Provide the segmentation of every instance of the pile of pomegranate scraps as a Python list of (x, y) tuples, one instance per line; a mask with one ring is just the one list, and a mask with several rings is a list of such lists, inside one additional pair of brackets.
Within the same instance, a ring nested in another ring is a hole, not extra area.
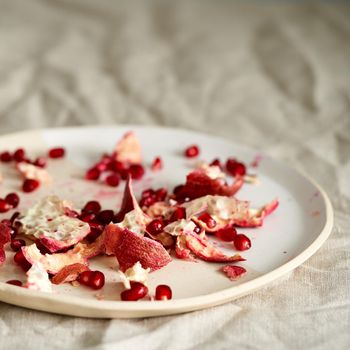
[[(266, 216), (277, 208), (279, 202), (275, 200), (258, 209), (252, 209), (248, 201), (241, 201), (233, 197), (245, 182), (251, 182), (252, 176), (246, 175), (246, 166), (232, 157), (227, 159), (224, 166), (218, 158), (209, 163), (201, 163), (187, 175), (185, 182), (177, 186), (170, 193), (164, 188), (144, 190), (139, 201), (135, 198), (131, 181), (141, 179), (146, 171), (142, 161), (140, 144), (133, 132), (128, 132), (119, 142), (112, 154), (106, 154), (85, 173), (85, 180), (97, 181), (113, 187), (118, 186), (121, 180), (126, 180), (123, 201), (119, 211), (102, 210), (100, 202), (90, 201), (79, 211), (75, 210), (72, 204), (55, 196), (47, 196), (23, 213), (14, 213), (11, 218), (2, 220), (0, 224), (0, 267), (5, 261), (5, 245), (9, 244), (14, 253), (14, 262), (26, 272), (26, 282), (11, 280), (6, 283), (50, 293), (53, 284), (71, 283), (98, 290), (104, 287), (105, 277), (102, 272), (89, 270), (89, 261), (99, 255), (115, 256), (119, 265), (118, 274), (125, 288), (119, 297), (126, 301), (136, 301), (147, 296), (152, 300), (168, 300), (172, 298), (171, 286), (159, 285), (150, 296), (147, 280), (150, 272), (163, 268), (175, 258), (191, 261), (199, 259), (212, 263), (222, 263), (220, 270), (231, 280), (236, 280), (246, 273), (245, 268), (236, 264), (245, 260), (238, 252), (251, 248), (251, 240), (245, 235), (236, 232), (238, 227), (258, 227), (262, 225)], [(4, 162), (16, 161), (18, 171), (37, 180), (47, 179), (49, 175), (38, 171), (46, 166), (44, 161), (28, 161), (23, 151), (17, 152), (17, 156), (6, 152), (0, 153), (0, 159)], [(17, 207), (20, 199), (16, 193), (9, 193), (0, 203), (4, 212)], [(232, 255), (226, 255), (211, 242), (211, 236), (232, 244)], [(192, 145), (184, 151), (184, 157), (195, 158), (201, 153), (197, 145)], [(156, 157), (151, 166), (152, 171), (159, 171), (164, 166), (161, 157)], [(49, 158), (62, 158), (65, 150), (60, 148), (49, 151)]]

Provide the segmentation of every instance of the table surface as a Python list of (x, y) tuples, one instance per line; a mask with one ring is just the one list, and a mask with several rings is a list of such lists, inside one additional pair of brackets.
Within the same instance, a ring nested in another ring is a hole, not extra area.
[(132, 320), (97, 320), (60, 316), (28, 310), (0, 303), (0, 321), (1, 349), (13, 349), (26, 343), (26, 349), (126, 349), (222, 349), (238, 347), (245, 349), (330, 349), (347, 349), (350, 345), (350, 185), (350, 5), (344, 1), (333, 2), (243, 1), (180, 1), (34, 0), (0, 0), (0, 134), (26, 129), (74, 125), (128, 123), (175, 126), (207, 132), (258, 148), (301, 169), (317, 180), (329, 194), (335, 210), (335, 226), (329, 239), (312, 258), (281, 280), (266, 288), (222, 306), (177, 316)]

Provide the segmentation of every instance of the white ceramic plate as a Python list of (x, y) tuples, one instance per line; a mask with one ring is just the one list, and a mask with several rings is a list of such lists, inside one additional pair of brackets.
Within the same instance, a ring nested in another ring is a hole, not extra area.
[[(227, 302), (266, 285), (292, 270), (309, 258), (324, 242), (330, 234), (333, 223), (332, 207), (324, 191), (314, 182), (285, 164), (263, 155), (258, 168), (248, 169), (252, 173), (258, 173), (260, 185), (246, 185), (237, 194), (238, 199), (251, 199), (253, 206), (259, 206), (277, 197), (280, 202), (279, 208), (267, 218), (263, 227), (255, 229), (241, 229), (252, 239), (252, 249), (241, 254), (248, 260), (242, 264), (249, 272), (237, 282), (232, 282), (218, 270), (222, 265), (199, 261), (195, 264), (174, 258), (168, 266), (150, 275), (150, 292), (154, 293), (155, 285), (168, 283), (173, 289), (173, 300), (158, 302), (145, 301), (123, 302), (118, 299), (122, 288), (115, 270), (116, 262), (114, 257), (96, 258), (91, 267), (101, 270), (106, 274), (107, 282), (103, 290), (97, 293), (86, 288), (68, 285), (54, 286), (54, 293), (37, 292), (3, 283), (10, 279), (24, 280), (24, 273), (12, 263), (13, 252), (7, 251), (8, 263), (0, 268), (0, 300), (8, 303), (39, 310), (69, 315), (89, 317), (143, 317), (173, 314), (210, 307)], [(137, 195), (145, 188), (151, 186), (157, 187), (164, 186), (171, 188), (184, 181), (186, 175), (195, 163), (182, 156), (183, 149), (190, 144), (198, 144), (202, 150), (200, 159), (210, 161), (217, 156), (224, 160), (231, 155), (249, 164), (257, 155), (257, 151), (214, 137), (189, 131), (154, 127), (126, 126), (111, 126), (39, 130), (8, 135), (0, 137), (0, 150), (13, 150), (19, 147), (25, 147), (29, 154), (34, 157), (45, 153), (48, 148), (61, 145), (67, 148), (67, 157), (63, 160), (53, 160), (49, 162), (49, 170), (55, 180), (53, 184), (31, 194), (21, 194), (22, 201), (19, 209), (23, 209), (47, 193), (55, 193), (66, 199), (73, 200), (78, 207), (94, 198), (103, 202), (105, 208), (118, 208), (123, 190), (123, 185), (116, 189), (82, 180), (86, 168), (99, 158), (102, 152), (110, 152), (124, 132), (134, 129), (142, 144), (145, 160), (148, 165), (158, 154), (164, 159), (165, 169), (157, 174), (148, 171), (144, 180), (134, 183)], [(0, 164), (4, 179), (0, 188), (2, 197), (10, 191), (18, 191), (21, 181), (15, 170), (9, 166)], [(227, 253), (232, 255), (233, 249), (231, 243), (217, 243)], [(10, 213), (0, 217), (9, 217)]]

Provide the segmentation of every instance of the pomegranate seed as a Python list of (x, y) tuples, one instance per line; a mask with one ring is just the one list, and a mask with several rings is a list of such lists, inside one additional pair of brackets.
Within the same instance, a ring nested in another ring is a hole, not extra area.
[(210, 164), (210, 166), (217, 166), (221, 168), (222, 168), (222, 165), (219, 159), (217, 158), (213, 160)]
[(182, 184), (178, 185), (173, 189), (173, 193), (177, 196), (182, 190), (184, 186), (185, 185), (180, 185)]
[(9, 193), (5, 198), (5, 200), (8, 204), (12, 206), (12, 208), (16, 208), (18, 205), (20, 201), (18, 194), (14, 193)]
[(129, 171), (131, 178), (137, 180), (141, 179), (143, 176), (145, 171), (144, 170), (143, 166), (139, 164), (135, 164), (130, 166)]
[(131, 289), (126, 290), (121, 293), (121, 300), (126, 301), (136, 301), (144, 297), (148, 294), (148, 288), (144, 285), (141, 283), (137, 282), (133, 282), (131, 285)]
[(234, 245), (237, 250), (241, 251), (248, 250), (251, 246), (251, 242), (249, 238), (243, 234), (237, 234), (235, 238), (234, 239)]
[(102, 234), (104, 227), (103, 225), (94, 222), (90, 222), (89, 224), (90, 228), (90, 233), (86, 236), (87, 240), (91, 243), (93, 242)]
[(97, 216), (97, 220), (101, 223), (105, 225), (106, 225), (113, 221), (114, 217), (114, 213), (113, 210), (102, 210)]
[(164, 227), (164, 222), (160, 219), (155, 219), (148, 224), (146, 228), (147, 232), (148, 232), (153, 235), (156, 235), (162, 232)]
[(200, 151), (199, 152), (199, 147), (196, 145), (192, 145), (187, 148), (186, 147), (185, 153), (184, 151), (186, 157), (189, 158), (197, 157), (198, 156)]
[(26, 242), (22, 239), (13, 239), (10, 244), (11, 248), (14, 252), (18, 252), (22, 247), (26, 245)]
[(235, 228), (233, 227), (227, 227), (229, 228), (224, 228), (219, 230), (215, 232), (215, 235), (221, 240), (227, 242), (233, 241), (235, 238), (237, 234), (237, 232)]
[(9, 227), (13, 226), (12, 225), (12, 223), (10, 219), (3, 219), (2, 218), (1, 223)]
[(151, 197), (141, 198), (140, 203), (139, 203), (141, 207), (148, 207), (155, 203), (155, 198), (153, 196), (149, 196)]
[(155, 191), (154, 190), (150, 188), (151, 189), (147, 189), (142, 192), (142, 198), (146, 198), (152, 196), (156, 195), (155, 194)]
[(155, 295), (155, 299), (158, 300), (171, 300), (172, 298), (172, 292), (171, 288), (167, 285), (158, 285), (156, 288)]
[(122, 180), (127, 180), (129, 176), (130, 172), (129, 174), (129, 169), (124, 169), (119, 172), (119, 173)]
[(65, 149), (61, 147), (57, 147), (59, 148), (53, 148), (49, 150), (48, 155), (49, 157), (54, 159), (59, 158), (60, 158), (64, 157), (65, 153)]
[(97, 290), (102, 288), (104, 286), (105, 282), (105, 277), (103, 273), (99, 271), (93, 271), (93, 272), (90, 277), (89, 282), (89, 286), (93, 289)]
[(14, 221), (17, 219), (20, 214), (21, 213), (17, 211), (15, 212), (14, 212), (10, 219), (11, 225), (13, 225)]
[(165, 188), (162, 188), (158, 189), (155, 193), (156, 201), (164, 201), (167, 195), (167, 190)]
[(101, 173), (100, 170), (95, 167), (91, 168), (86, 172), (85, 177), (86, 180), (98, 180), (100, 176)]
[(12, 206), (3, 199), (0, 199), (0, 213), (4, 213), (10, 210), (11, 208), (12, 210)]
[(202, 230), (201, 229), (197, 224), (193, 230), (196, 234), (200, 234)]
[(116, 174), (110, 174), (112, 175), (108, 175), (105, 180), (106, 184), (112, 187), (117, 187), (119, 185), (120, 179), (118, 175)]
[(3, 151), (0, 155), (0, 160), (5, 163), (10, 162), (11, 162), (13, 158), (11, 154), (9, 153), (11, 152), (6, 151), (4, 153)]
[(153, 161), (151, 167), (152, 170), (155, 171), (161, 170), (163, 167), (163, 163), (161, 158), (160, 157), (156, 157)]
[(20, 162), (25, 160), (25, 152), (23, 148), (19, 148), (21, 149), (18, 149), (14, 152), (13, 157), (16, 162)]
[(96, 219), (96, 215), (94, 213), (90, 212), (85, 213), (83, 212), (80, 216), (80, 220), (85, 222), (88, 223), (92, 222)]
[(87, 202), (82, 210), (83, 212), (88, 213), (98, 214), (101, 210), (101, 206), (99, 202), (97, 201), (91, 201)]
[(108, 166), (108, 164), (101, 162), (98, 163), (93, 167), (99, 170), (101, 172), (103, 172), (107, 170)]
[(28, 271), (30, 269), (31, 265), (26, 259), (23, 254), (22, 250), (19, 250), (14, 256), (14, 262), (20, 266), (24, 271)]
[(226, 168), (229, 173), (233, 176), (244, 176), (246, 172), (246, 168), (244, 164), (235, 160), (236, 159), (230, 158), (229, 158), (226, 163)]
[(87, 270), (89, 271), (84, 271), (78, 275), (77, 280), (80, 284), (86, 285), (84, 286), (89, 286), (90, 281), (92, 274), (93, 276), (93, 271)]
[(186, 209), (182, 207), (177, 207), (173, 213), (170, 219), (171, 222), (179, 220), (187, 218), (186, 217)]
[(198, 219), (199, 220), (205, 223), (208, 228), (214, 228), (216, 226), (216, 222), (209, 213), (205, 212), (199, 216)]
[(23, 284), (21, 281), (17, 280), (10, 280), (5, 283), (21, 287)]
[(114, 172), (121, 173), (123, 171), (127, 170), (125, 164), (119, 161), (115, 161), (115, 160), (109, 164), (108, 169)]
[(34, 179), (25, 179), (22, 185), (22, 190), (27, 193), (32, 192), (37, 189), (40, 185), (40, 182)]
[(38, 157), (33, 163), (33, 165), (37, 166), (38, 167), (45, 168), (47, 164), (46, 159), (42, 157)]

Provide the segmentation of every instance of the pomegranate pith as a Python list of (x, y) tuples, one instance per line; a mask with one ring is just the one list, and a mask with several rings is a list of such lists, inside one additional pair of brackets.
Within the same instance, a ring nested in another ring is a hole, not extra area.
[(242, 251), (250, 249), (251, 245), (251, 241), (250, 240), (246, 235), (242, 234), (237, 234), (235, 238), (234, 239), (234, 245), (237, 250)]
[(172, 298), (172, 292), (171, 288), (167, 285), (159, 285), (156, 287), (155, 298), (157, 300), (171, 300)]
[(121, 300), (126, 301), (136, 301), (143, 298), (144, 297), (148, 294), (148, 288), (144, 285), (142, 283), (136, 282), (132, 282), (131, 287), (131, 289), (125, 290), (120, 294), (121, 298)]

